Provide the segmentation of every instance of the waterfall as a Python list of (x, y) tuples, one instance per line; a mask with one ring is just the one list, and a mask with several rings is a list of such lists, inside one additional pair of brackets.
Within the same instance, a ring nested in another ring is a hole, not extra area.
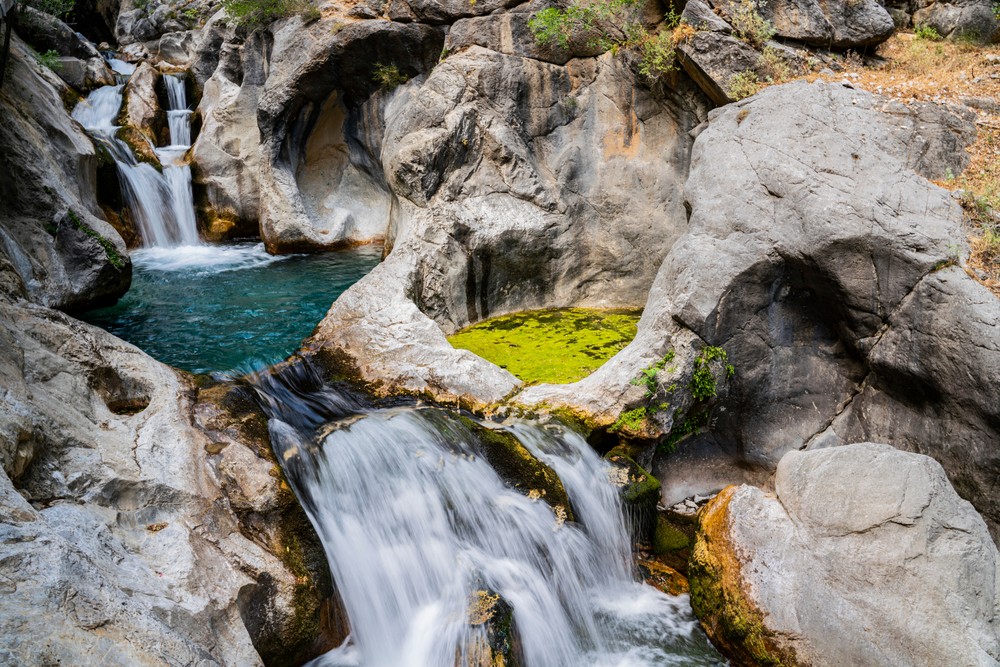
[(560, 427), (520, 422), (507, 431), (559, 473), (577, 519), (564, 523), (548, 504), (513, 490), (481, 455), (476, 434), (449, 413), (435, 408), (399, 408), (379, 410), (336, 421), (358, 407), (331, 390), (298, 394), (269, 375), (255, 380), (268, 412), (272, 445), (321, 540), (350, 621), (351, 637), (343, 646), (315, 660), (314, 667), (449, 667), (480, 663), (475, 648), (483, 639), (484, 628), (469, 624), (469, 603), (480, 590), (496, 595), (512, 608), (522, 666), (533, 667), (716, 665), (724, 663), (697, 628), (686, 597), (670, 597), (633, 579), (629, 541), (618, 495), (609, 480), (608, 467), (579, 435)]
[(164, 75), (163, 80), (166, 87), (169, 107), (167, 111), (170, 145), (156, 150), (164, 169), (163, 173), (171, 193), (171, 205), (182, 245), (195, 245), (199, 244), (192, 191), (191, 167), (184, 161), (184, 156), (191, 146), (191, 128), (190, 123), (192, 111), (188, 109), (184, 78), (176, 75)]
[[(146, 247), (196, 246), (199, 242), (193, 202), (190, 167), (183, 162), (183, 157), (190, 145), (190, 111), (186, 109), (183, 78), (166, 75), (171, 109), (168, 113), (172, 145), (155, 150), (164, 168), (161, 174), (154, 166), (138, 160), (128, 145), (116, 136), (118, 129), (116, 122), (122, 103), (124, 83), (96, 89), (75, 107), (72, 115), (110, 155), (116, 163), (124, 201)], [(120, 82), (126, 79), (134, 68), (112, 58), (112, 64)], [(170, 91), (179, 85), (180, 93)], [(176, 96), (178, 109), (173, 109)]]

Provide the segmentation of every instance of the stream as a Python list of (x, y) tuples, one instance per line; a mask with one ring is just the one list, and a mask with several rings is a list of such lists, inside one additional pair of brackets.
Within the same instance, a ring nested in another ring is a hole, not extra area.
[(562, 480), (577, 520), (564, 522), (545, 501), (515, 491), (488, 463), (473, 432), (449, 412), (436, 408), (391, 408), (352, 415), (358, 407), (333, 390), (303, 391), (269, 373), (254, 380), (268, 414), (272, 445), (322, 542), (353, 632), (345, 644), (310, 663), (315, 667), (444, 667), (485, 664), (483, 647), (490, 643), (488, 623), (470, 624), (470, 600), (492, 595), (511, 607), (519, 664), (536, 667), (648, 667), (666, 665), (724, 665), (696, 622), (686, 596), (669, 596), (636, 580), (623, 510), (606, 464), (580, 435), (559, 425), (516, 421), (505, 426), (534, 456), (551, 466)]

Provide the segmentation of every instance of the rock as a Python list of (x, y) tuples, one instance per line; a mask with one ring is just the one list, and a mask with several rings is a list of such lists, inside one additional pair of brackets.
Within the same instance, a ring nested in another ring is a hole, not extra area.
[(532, 454), (513, 434), (505, 430), (490, 428), (460, 415), (459, 420), (470, 432), (477, 445), (477, 449), (504, 482), (526, 495), (538, 497), (551, 505), (557, 516), (564, 520), (575, 520), (567, 494), (561, 480), (551, 468)]
[[(840, 0), (821, 2), (817, 0), (778, 0), (764, 3), (753, 3), (760, 16), (774, 26), (776, 36), (826, 48), (857, 49), (874, 46), (888, 39), (895, 29), (893, 19), (882, 5), (875, 0)], [(734, 17), (740, 15), (740, 9), (747, 0), (718, 0), (715, 4), (731, 24)]]
[(990, 0), (958, 0), (954, 2), (929, 2), (925, 0), (889, 0), (885, 5), (894, 15), (900, 27), (913, 27), (924, 25), (933, 27), (941, 36), (955, 38), (966, 36), (988, 43), (997, 33), (998, 25)]
[(275, 31), (270, 70), (259, 98), (256, 119), (261, 128), (260, 211), (260, 235), (271, 252), (311, 250), (384, 239), (391, 200), (378, 159), (382, 132), (383, 105), (396, 91), (393, 82), (378, 84), (375, 74), (378, 67), (394, 68), (400, 78), (411, 79), (431, 69), (441, 53), (444, 32), (426, 25), (396, 23), (380, 20), (349, 23), (338, 29), (330, 40), (331, 22), (323, 20), (304, 26), (294, 19)]
[(58, 18), (38, 10), (31, 6), (25, 4), (19, 6), (17, 33), (40, 54), (54, 49), (60, 56), (88, 60), (94, 58), (100, 58), (100, 54), (93, 45)]
[[(941, 460), (957, 489), (996, 527), (1000, 511), (988, 480), (1000, 470), (995, 442), (1000, 404), (995, 399), (1000, 302), (960, 269), (951, 265), (956, 241), (964, 238), (961, 211), (949, 194), (926, 180), (961, 171), (967, 159), (962, 148), (971, 137), (970, 112), (920, 104), (904, 105), (832, 84), (795, 83), (768, 88), (754, 98), (716, 111), (696, 141), (685, 195), (691, 211), (689, 231), (672, 247), (651, 290), (635, 341), (592, 375), (572, 386), (534, 386), (517, 397), (520, 402), (563, 406), (606, 424), (644, 398), (632, 381), (670, 346), (677, 352), (678, 374), (688, 368), (692, 339), (724, 347), (736, 372), (705, 428), (678, 445), (680, 452), (711, 442), (715, 458), (730, 459), (729, 470), (756, 469), (766, 474), (787, 451), (877, 437)], [(684, 483), (690, 468), (674, 468), (666, 455), (652, 468), (667, 490)], [(687, 384), (686, 378), (664, 373), (659, 384)], [(706, 492), (727, 480), (722, 474), (703, 488), (686, 492)], [(665, 419), (656, 423), (667, 434), (676, 424)], [(942, 447), (953, 438), (964, 445)]]
[(184, 67), (189, 66), (195, 55), (199, 39), (198, 31), (177, 31), (163, 34), (159, 40), (156, 56), (164, 61), (173, 65)]
[(261, 159), (260, 132), (257, 126), (256, 112), (258, 98), (265, 79), (265, 45), (262, 37), (255, 33), (238, 45), (225, 40), (228, 33), (222, 13), (212, 17), (202, 32), (203, 39), (192, 67), (195, 84), (202, 92), (197, 111), (203, 121), (192, 149), (193, 185), (199, 221), (207, 221), (208, 229), (226, 228), (252, 231), (256, 236), (258, 225), (260, 196), (258, 175)]
[(637, 568), (642, 579), (648, 584), (669, 595), (681, 595), (689, 593), (689, 587), (688, 580), (678, 571), (655, 560), (645, 559), (638, 561)]
[(735, 100), (736, 96), (730, 93), (733, 77), (744, 72), (752, 72), (760, 78), (759, 67), (760, 55), (754, 48), (745, 42), (723, 32), (699, 31), (689, 40), (677, 47), (678, 59), (685, 71), (698, 85), (712, 101), (719, 105), (725, 105)]
[(240, 621), (237, 596), (253, 580), (244, 572), (267, 567), (267, 555), (239, 533), (234, 518), (212, 505), (218, 499), (184, 408), (186, 390), (174, 372), (101, 331), (44, 308), (2, 306), (4, 386), (8, 388), (0, 405), (0, 423), (27, 410), (30, 427), (11, 466), (10, 440), (0, 441), (4, 465), (0, 485), (16, 513), (3, 512), (0, 530), (7, 548), (0, 572), (6, 587), (0, 621), (4, 662), (86, 664), (97, 653), (110, 662), (136, 664), (177, 659), (213, 663), (258, 664), (259, 660)]
[[(0, 304), (0, 376), (4, 388), (0, 397), (0, 535), (7, 546), (0, 570), (5, 602), (0, 611), (0, 661), (16, 664), (87, 664), (95, 653), (116, 664), (153, 664), (179, 659), (200, 664), (260, 665), (261, 655), (271, 664), (298, 664), (343, 641), (322, 549), (278, 469), (267, 442), (255, 436), (252, 408), (241, 407), (229, 388), (203, 391), (195, 409), (189, 380), (105, 332), (40, 306)], [(204, 433), (193, 425), (195, 411)]]
[(0, 99), (0, 114), (6, 119), (0, 126), (0, 200), (0, 254), (7, 258), (0, 270), (7, 274), (2, 283), (20, 283), (18, 291), (45, 305), (74, 310), (115, 301), (129, 287), (132, 269), (123, 240), (102, 217), (94, 195), (97, 159), (93, 145), (80, 126), (66, 112), (63, 99), (75, 104), (75, 96), (52, 71), (39, 65), (27, 46), (15, 36), (12, 40), (8, 69)]
[(471, 46), (480, 46), (503, 54), (527, 57), (557, 64), (564, 64), (574, 57), (591, 57), (600, 55), (603, 51), (600, 46), (583, 39), (573, 40), (567, 49), (539, 44), (529, 26), (529, 22), (536, 12), (545, 7), (547, 3), (536, 1), (526, 3), (507, 11), (457, 20), (450, 28), (444, 46), (444, 53), (449, 54)]
[(437, 397), (461, 397), (475, 404), (500, 400), (519, 384), (511, 374), (467, 352), (451, 348), (444, 335), (467, 324), (506, 312), (554, 306), (623, 307), (642, 303), (658, 262), (687, 223), (680, 195), (684, 158), (691, 140), (688, 134), (704, 111), (704, 101), (688, 87), (664, 99), (637, 85), (631, 70), (609, 54), (595, 60), (576, 60), (563, 67), (472, 47), (439, 63), (425, 80), (405, 85), (386, 102), (384, 135), (380, 152), (387, 185), (394, 195), (387, 240), (389, 252), (384, 263), (342, 295), (309, 343), (341, 359), (363, 379), (379, 384), (379, 391), (426, 391)]
[(478, 0), (474, 4), (464, 0), (406, 0), (407, 5), (419, 21), (429, 23), (453, 23), (457, 19), (465, 17), (485, 15), (520, 3), (522, 0)]
[(77, 91), (86, 92), (97, 87), (115, 84), (114, 74), (107, 65), (103, 58), (97, 57), (84, 60), (71, 57), (59, 57), (55, 71), (62, 80)]
[(513, 607), (496, 593), (490, 590), (482, 589), (474, 592), (469, 600), (468, 617), (469, 632), (465, 645), (460, 648), (455, 663), (456, 667), (481, 667), (491, 665), (518, 667), (523, 664), (523, 658), (520, 654), (520, 645)]
[(727, 34), (732, 34), (732, 26), (719, 16), (705, 0), (688, 0), (684, 6), (681, 15), (681, 20), (700, 31), (709, 31)]
[(123, 120), (125, 124), (142, 133), (154, 146), (158, 144), (166, 126), (166, 114), (160, 106), (157, 91), (160, 80), (160, 73), (147, 62), (141, 62), (131, 76), (123, 91)]
[(995, 664), (1000, 658), (1000, 556), (981, 517), (955, 493), (939, 464), (928, 457), (902, 452), (887, 445), (865, 443), (812, 452), (788, 452), (778, 466), (775, 497), (749, 486), (729, 487), (704, 509), (689, 571), (692, 605), (711, 638), (738, 664), (834, 665), (845, 664)]
[(664, 551), (669, 551), (677, 544), (676, 536), (665, 527), (662, 535), (658, 524), (657, 507), (660, 497), (660, 482), (632, 458), (625, 447), (619, 445), (606, 454), (604, 458), (610, 464), (609, 473), (612, 484), (619, 489), (626, 518), (630, 525), (633, 539), (641, 543), (653, 543), (655, 548), (662, 545)]

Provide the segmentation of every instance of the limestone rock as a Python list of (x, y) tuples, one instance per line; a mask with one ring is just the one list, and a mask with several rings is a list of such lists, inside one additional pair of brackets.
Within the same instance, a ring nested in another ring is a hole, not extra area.
[[(765, 3), (753, 3), (760, 16), (770, 22), (779, 37), (827, 48), (857, 49), (876, 45), (886, 40), (893, 32), (895, 28), (892, 18), (883, 6), (875, 0), (831, 0), (824, 2), (817, 0), (773, 0)], [(747, 0), (716, 0), (715, 5), (732, 24), (732, 17), (739, 14), (739, 7)]]
[(1000, 658), (1000, 557), (979, 514), (955, 493), (939, 464), (929, 457), (901, 452), (889, 446), (866, 443), (813, 452), (788, 452), (778, 466), (775, 497), (749, 486), (729, 487), (702, 511), (698, 539), (689, 570), (693, 605), (706, 630), (737, 664), (758, 664), (776, 660), (788, 665), (899, 664), (943, 664), (994, 665)]
[(0, 573), (5, 599), (0, 611), (0, 662), (15, 664), (89, 664), (95, 655), (113, 664), (150, 664), (180, 660), (199, 664), (256, 665), (264, 655), (272, 665), (305, 660), (344, 638), (327, 619), (334, 619), (324, 556), (292, 494), (282, 482), (266, 443), (255, 442), (244, 425), (249, 418), (224, 398), (201, 400), (197, 411), (204, 433), (192, 424), (191, 385), (174, 371), (106, 333), (41, 306), (0, 304), (0, 465), (0, 533), (6, 545)]
[(576, 60), (563, 67), (473, 47), (438, 64), (427, 79), (406, 85), (388, 101), (381, 153), (387, 184), (394, 196), (389, 223), (389, 253), (383, 264), (340, 297), (310, 343), (346, 355), (361, 377), (395, 388), (488, 402), (505, 397), (518, 383), (513, 376), (469, 353), (450, 348), (443, 334), (490, 316), (523, 309), (558, 306), (621, 306), (642, 304), (659, 260), (686, 226), (680, 191), (690, 130), (704, 111), (703, 100), (688, 88), (665, 100), (636, 85), (629, 69), (609, 54), (596, 60)]
[(97, 161), (94, 146), (81, 127), (67, 113), (63, 100), (75, 97), (53, 72), (41, 66), (16, 35), (12, 41), (9, 68), (0, 97), (0, 112), (6, 120), (0, 125), (0, 202), (0, 253), (6, 257), (3, 270), (35, 301), (58, 308), (80, 309), (114, 300), (128, 288), (132, 273), (124, 241), (102, 217), (94, 195)]
[[(685, 197), (692, 211), (688, 232), (672, 247), (650, 292), (635, 341), (592, 375), (573, 385), (531, 387), (516, 398), (522, 402), (564, 406), (607, 424), (642, 400), (642, 391), (629, 383), (672, 347), (681, 370), (690, 362), (690, 340), (724, 347), (736, 371), (708, 429), (700, 428), (679, 447), (713, 451), (713, 460), (729, 459), (728, 470), (772, 470), (785, 451), (877, 438), (941, 460), (957, 489), (996, 527), (1000, 512), (990, 481), (998, 472), (996, 370), (1000, 365), (1000, 302), (952, 263), (962, 237), (962, 213), (948, 193), (927, 181), (948, 169), (959, 174), (966, 160), (962, 148), (972, 135), (967, 113), (929, 105), (902, 105), (837, 85), (795, 83), (769, 88), (754, 98), (716, 111), (695, 143)], [(668, 491), (678, 484), (686, 493), (714, 491), (725, 481), (725, 466), (702, 489), (688, 488), (684, 470), (665, 457), (652, 469)], [(665, 434), (675, 427), (672, 419), (658, 422)], [(664, 375), (661, 385), (686, 379)], [(941, 444), (961, 440), (962, 447)]]
[(125, 86), (123, 93), (124, 100), (123, 109), (124, 123), (145, 135), (154, 146), (159, 144), (159, 138), (165, 126), (166, 120), (165, 114), (159, 103), (157, 88), (160, 78), (160, 73), (147, 62), (142, 62), (136, 69)]
[(989, 0), (957, 0), (953, 2), (929, 2), (925, 0), (889, 0), (886, 5), (900, 27), (913, 27), (924, 25), (932, 27), (942, 36), (954, 38), (969, 36), (987, 42), (997, 35), (998, 22), (993, 10), (993, 3)]
[(690, 40), (680, 45), (677, 50), (679, 61), (686, 72), (717, 105), (724, 105), (735, 100), (735, 96), (730, 93), (733, 77), (744, 72), (752, 72), (760, 76), (760, 53), (745, 42), (723, 32), (701, 30), (697, 32)]
[(114, 74), (107, 65), (103, 58), (97, 57), (84, 60), (71, 57), (60, 57), (57, 62), (56, 72), (61, 79), (77, 91), (86, 92), (98, 87), (115, 84)]

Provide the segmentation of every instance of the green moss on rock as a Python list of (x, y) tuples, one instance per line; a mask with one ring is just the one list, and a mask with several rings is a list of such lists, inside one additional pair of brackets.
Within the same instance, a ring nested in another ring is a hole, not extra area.
[(512, 434), (504, 430), (488, 428), (464, 416), (458, 416), (459, 421), (476, 437), (479, 447), (479, 451), (503, 480), (519, 491), (530, 496), (536, 495), (550, 504), (559, 516), (561, 507), (562, 516), (568, 520), (574, 520), (567, 493), (560, 479), (550, 467), (538, 459)]
[(587, 376), (629, 343), (635, 336), (640, 312), (632, 310), (549, 309), (517, 313), (489, 319), (464, 329), (448, 338), (454, 347), (468, 350), (506, 369), (525, 382), (572, 383)]
[(793, 652), (778, 645), (773, 634), (764, 626), (764, 615), (747, 596), (741, 572), (741, 561), (729, 539), (729, 505), (736, 487), (728, 487), (701, 510), (695, 544), (688, 566), (692, 608), (713, 643), (737, 666), (792, 667), (799, 664)]
[(661, 485), (659, 481), (635, 461), (629, 448), (619, 444), (605, 455), (605, 459), (614, 466), (611, 473), (612, 482), (619, 488), (625, 511), (631, 526), (633, 539), (646, 545), (650, 542), (655, 524), (657, 512), (656, 508), (660, 498)]
[(684, 549), (690, 546), (690, 539), (683, 531), (672, 525), (665, 517), (660, 516), (657, 521), (657, 525), (654, 533), (653, 548), (655, 553), (661, 554)]

